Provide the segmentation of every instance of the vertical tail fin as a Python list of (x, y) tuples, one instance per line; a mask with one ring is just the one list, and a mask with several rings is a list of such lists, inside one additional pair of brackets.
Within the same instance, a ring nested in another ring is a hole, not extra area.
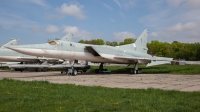
[(66, 41), (71, 41), (72, 39), (73, 34), (71, 33), (69, 33), (62, 38), (60, 39)]
[(140, 52), (147, 53), (148, 47), (147, 49), (146, 43), (147, 45), (148, 30), (146, 29), (145, 29), (142, 34), (141, 34), (133, 45), (135, 47), (136, 51)]
[(147, 44), (148, 31), (146, 28), (138, 38), (135, 43), (131, 44), (123, 45), (118, 47), (120, 47), (126, 49), (130, 49), (138, 52), (147, 53), (148, 48), (147, 48), (146, 44)]
[(18, 40), (16, 39), (12, 39), (12, 40), (1, 47), (1, 48), (5, 48), (7, 46), (18, 45)]

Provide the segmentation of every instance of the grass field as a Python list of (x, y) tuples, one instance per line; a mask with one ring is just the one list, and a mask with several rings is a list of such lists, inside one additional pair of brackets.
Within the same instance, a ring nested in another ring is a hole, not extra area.
[[(142, 72), (146, 74), (153, 74), (151, 73), (156, 74), (164, 73), (171, 74), (187, 74), (189, 75), (200, 74), (200, 65), (162, 65), (150, 67), (146, 67), (146, 65), (139, 65), (139, 69), (142, 69)], [(104, 69), (108, 69), (109, 70), (113, 72), (111, 73), (129, 73), (131, 68), (135, 68), (132, 65), (128, 67), (124, 66), (110, 66), (106, 65), (105, 64)], [(92, 66), (90, 70), (93, 71), (96, 69), (98, 69), (98, 66)]]
[(5, 79), (0, 80), (0, 104), (1, 106), (0, 111), (3, 112), (9, 111), (18, 112), (32, 112), (49, 111), (54, 112), (58, 111), (71, 112), (86, 112), (123, 111), (129, 112), (132, 111), (154, 111), (185, 112), (191, 111), (192, 112), (200, 112), (200, 92), (187, 92), (171, 91), (167, 91), (155, 89), (149, 89), (145, 90), (141, 89), (123, 89), (115, 88), (97, 87), (93, 87), (77, 86), (70, 84), (51, 84), (47, 82), (41, 82), (37, 81), (31, 82), (20, 81)]

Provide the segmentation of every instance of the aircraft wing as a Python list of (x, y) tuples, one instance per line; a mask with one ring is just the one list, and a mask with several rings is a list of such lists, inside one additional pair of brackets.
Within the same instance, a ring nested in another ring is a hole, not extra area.
[(110, 60), (115, 60), (113, 59), (118, 60), (124, 61), (122, 60), (127, 61), (131, 62), (130, 63), (134, 62), (143, 63), (147, 63), (151, 62), (151, 59), (149, 58), (136, 57), (132, 57), (118, 56), (108, 54), (104, 54), (99, 52), (92, 46), (86, 46), (86, 48), (89, 52), (95, 56), (99, 56), (105, 59)]
[(169, 63), (174, 59), (172, 58), (164, 57), (160, 57), (152, 56), (154, 57), (149, 56), (145, 57), (147, 56), (141, 57), (137, 57), (133, 56), (129, 57), (123, 56), (116, 56), (115, 54), (111, 54), (101, 53), (102, 50), (105, 50), (101, 48), (96, 46), (86, 46), (86, 48), (89, 52), (95, 56), (99, 56), (105, 59), (110, 60), (114, 60), (120, 62), (136, 63), (148, 63), (147, 67), (148, 66), (151, 66), (163, 64)]
[(123, 57), (117, 56), (113, 58), (118, 59), (126, 60), (133, 61), (140, 63), (147, 63), (152, 61), (150, 60), (152, 59), (148, 58), (134, 57)]
[(135, 60), (152, 60), (150, 58), (146, 58), (136, 57), (123, 57), (115, 56), (117, 57), (113, 57), (117, 59), (122, 59)]

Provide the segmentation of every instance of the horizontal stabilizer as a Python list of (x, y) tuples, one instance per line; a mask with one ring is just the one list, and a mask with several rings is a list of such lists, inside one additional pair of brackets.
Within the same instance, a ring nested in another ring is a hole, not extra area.
[(147, 67), (152, 66), (164, 64), (168, 64), (172, 62), (170, 61), (152, 61), (152, 62), (147, 64)]
[(151, 58), (153, 59), (151, 60), (156, 61), (172, 61), (173, 59), (174, 58), (162, 57), (157, 57), (155, 56)]

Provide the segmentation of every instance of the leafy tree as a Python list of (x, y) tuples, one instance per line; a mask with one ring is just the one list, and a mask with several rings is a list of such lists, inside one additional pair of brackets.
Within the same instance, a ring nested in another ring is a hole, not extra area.
[(81, 40), (77, 42), (80, 43), (89, 44), (98, 45), (104, 45), (104, 40), (100, 39), (94, 39), (92, 40)]
[(126, 44), (130, 44), (135, 42), (137, 40), (132, 38), (127, 38), (125, 39), (124, 40), (124, 46)]
[(80, 41), (77, 42), (79, 43), (85, 43), (85, 41), (84, 40), (80, 40)]

